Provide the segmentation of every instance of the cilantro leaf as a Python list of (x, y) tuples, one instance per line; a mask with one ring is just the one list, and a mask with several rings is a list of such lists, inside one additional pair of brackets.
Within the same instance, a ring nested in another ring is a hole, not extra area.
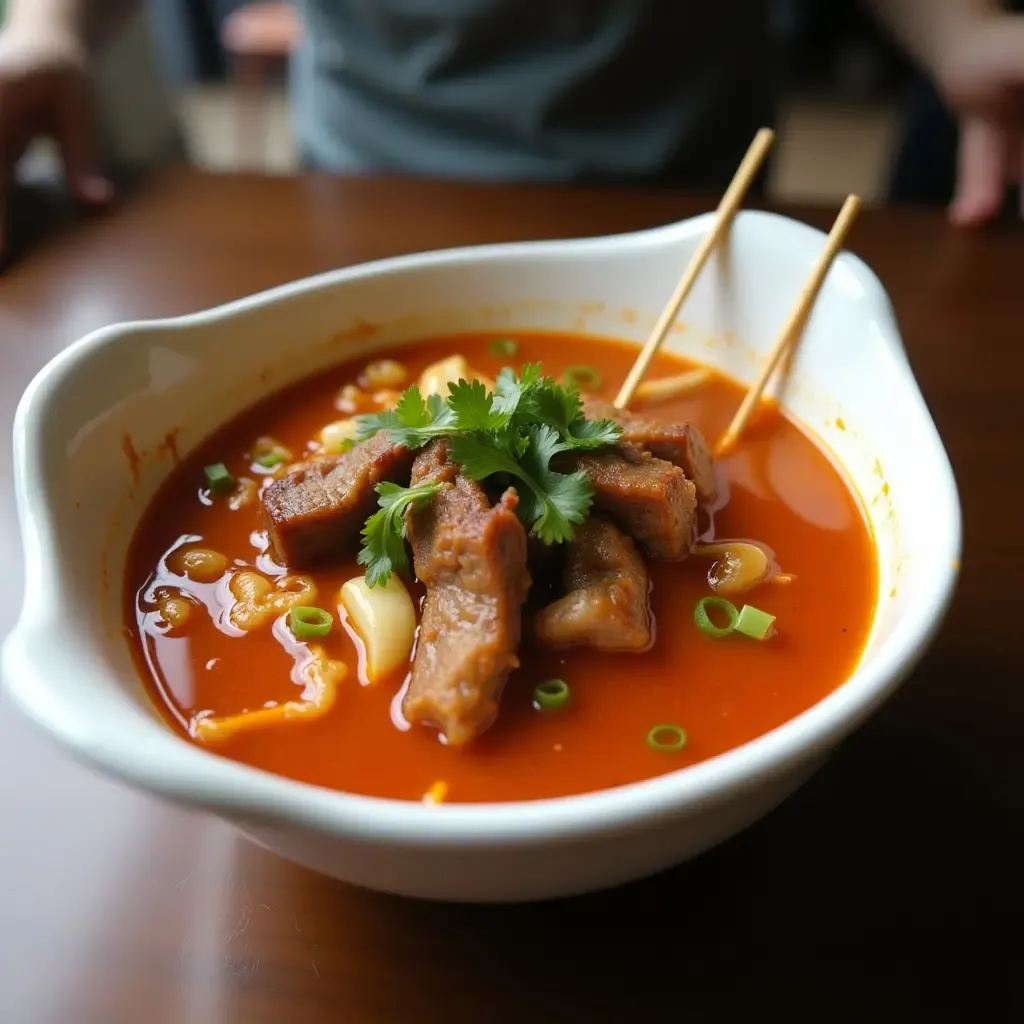
[(407, 507), (419, 505), (440, 491), (445, 485), (441, 483), (404, 487), (391, 483), (380, 483), (376, 488), (380, 510), (367, 519), (362, 532), (363, 543), (357, 557), (358, 563), (366, 567), (365, 577), (369, 587), (384, 586), (395, 570), (408, 570), (409, 564), (405, 544), (406, 527), (403, 513)]
[(550, 458), (567, 448), (555, 431), (546, 426), (530, 427), (526, 436), (509, 429), (492, 433), (476, 432), (451, 438), (450, 445), (451, 457), (462, 466), (464, 473), (478, 481), (497, 473), (504, 473), (524, 483), (520, 494), (519, 515), (535, 534), (547, 545), (572, 539), (574, 525), (583, 521), (590, 506), (594, 489), (584, 473), (562, 474), (549, 469)]
[(432, 421), (436, 421), (446, 414), (450, 413), (446, 400), (439, 394), (431, 393), (426, 400), (428, 409)]
[(526, 391), (530, 390), (544, 379), (542, 362), (524, 363), (518, 375), (522, 390)]
[(453, 410), (439, 396), (433, 395), (424, 400), (418, 388), (414, 385), (403, 392), (396, 408), (397, 422), (390, 430), (390, 437), (393, 442), (413, 450), (420, 448), (434, 438), (443, 436), (453, 429), (454, 415)]
[(356, 417), (356, 441), (361, 442), (369, 439), (382, 430), (387, 430), (397, 426), (399, 422), (396, 412), (392, 410), (386, 410), (376, 413), (363, 415)]
[(432, 395), (424, 399), (418, 388), (414, 385), (403, 392), (394, 410), (387, 410), (357, 417), (356, 441), (368, 440), (381, 430), (388, 430), (392, 441), (414, 450), (423, 446), (434, 437), (443, 436), (451, 430), (454, 417), (452, 410), (440, 396)]
[(568, 435), (571, 423), (583, 417), (581, 401), (577, 392), (560, 386), (548, 377), (542, 385), (527, 396), (522, 412), (528, 421), (547, 425), (562, 435)]
[(421, 428), (429, 426), (433, 421), (435, 417), (431, 412), (418, 387), (414, 385), (405, 390), (401, 395), (395, 409), (396, 417), (403, 428)]
[(572, 449), (593, 449), (616, 444), (622, 436), (622, 427), (613, 420), (608, 419), (600, 420), (588, 420), (582, 418), (570, 424), (568, 435), (563, 435), (563, 439)]
[(495, 432), (478, 432), (456, 435), (449, 439), (449, 451), (452, 459), (461, 466), (466, 475), (478, 481), (497, 473), (505, 473), (525, 480), (518, 459), (519, 438), (507, 431)]
[(583, 450), (593, 449), (615, 444), (621, 436), (621, 427), (612, 420), (589, 420), (585, 418), (579, 394), (573, 389), (560, 386), (549, 378), (545, 378), (539, 387), (527, 396), (520, 411), (522, 419), (528, 423), (545, 425), (556, 431), (568, 448)]
[(536, 482), (543, 497), (542, 508), (532, 510), (538, 513), (534, 518), (532, 530), (545, 544), (558, 543), (572, 538), (573, 526), (585, 521), (593, 498), (593, 486), (584, 472), (565, 474), (550, 469), (550, 460), (559, 453), (568, 450), (572, 447), (560, 438), (556, 430), (546, 425), (529, 427), (530, 444), (522, 458), (522, 466)]
[(508, 450), (512, 453), (517, 460), (521, 460), (529, 447), (530, 443), (529, 435), (521, 432), (510, 426), (503, 433), (503, 443)]
[(570, 541), (574, 534), (574, 527), (587, 519), (593, 498), (593, 487), (585, 472), (580, 471), (570, 474), (563, 474), (549, 471), (541, 478), (545, 496), (543, 512), (534, 521), (531, 532), (547, 545)]
[(483, 383), (478, 380), (468, 381), (461, 379), (457, 382), (449, 384), (450, 396), (447, 403), (454, 416), (454, 429), (462, 431), (485, 431), (497, 429), (507, 423), (507, 418), (492, 411), (493, 397)]
[(518, 375), (509, 368), (503, 368), (496, 379), (494, 400), (492, 408), (494, 412), (503, 416), (506, 423), (512, 419), (524, 398), (536, 389), (543, 381), (541, 363), (528, 363), (523, 366)]
[(568, 450), (568, 446), (561, 440), (558, 431), (546, 425), (530, 426), (527, 432), (531, 444), (524, 455), (523, 461), (525, 466), (532, 472), (539, 474), (548, 470), (551, 458), (563, 451)]

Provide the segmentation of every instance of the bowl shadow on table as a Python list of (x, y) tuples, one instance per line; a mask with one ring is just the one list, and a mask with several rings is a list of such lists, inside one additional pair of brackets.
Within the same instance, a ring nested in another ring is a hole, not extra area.
[[(1011, 997), (1012, 945), (992, 934), (990, 922), (1005, 919), (1008, 934), (1023, 905), (1012, 887), (1020, 859), (1020, 835), (1007, 834), (1009, 816), (986, 813), (1004, 801), (1021, 802), (1021, 772), (1011, 736), (993, 737), (983, 761), (977, 757), (977, 738), (922, 722), (914, 692), (929, 685), (936, 659), (930, 659), (897, 700), (840, 751), (808, 786), (762, 823), (710, 854), (645, 882), (594, 895), (540, 904), (494, 907), (430, 904), (361, 892), (312, 874), (302, 880), (301, 902), (314, 908), (303, 940), (316, 948), (318, 987), (312, 990), (288, 971), (275, 979), (264, 969), (255, 986), (272, 985), (285, 1005), (349, 1006), (357, 1019), (398, 1020), (408, 1011), (412, 990), (445, 1021), (478, 1021), (480, 1007), (489, 1006), (488, 1022), (561, 1019), (582, 1011), (595, 1020), (624, 1020), (651, 1010), (714, 1014), (715, 1020), (749, 1018), (753, 997), (762, 1010), (784, 1009), (789, 1020), (919, 1019), (926, 1010), (930, 1020), (1003, 1019)], [(956, 652), (945, 651), (941, 673), (955, 671)], [(964, 679), (986, 667), (960, 665)], [(834, 1006), (834, 993), (848, 991), (844, 1006)], [(239, 849), (242, 861), (263, 853)], [(984, 875), (964, 874), (984, 863)], [(977, 1015), (987, 1005), (997, 1016)]]

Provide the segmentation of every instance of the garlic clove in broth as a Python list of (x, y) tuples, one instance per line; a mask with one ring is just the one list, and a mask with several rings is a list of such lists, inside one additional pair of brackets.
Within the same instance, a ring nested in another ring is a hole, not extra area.
[(448, 385), (456, 383), (461, 379), (468, 381), (479, 380), (489, 390), (493, 391), (495, 382), (484, 375), (472, 370), (464, 356), (457, 354), (436, 362), (425, 368), (419, 379), (419, 388), (423, 396), (439, 395), (447, 399), (449, 392)]
[(438, 361), (427, 367), (422, 373), (419, 380), (419, 388), (424, 397), (437, 394), (446, 397), (448, 393), (448, 384), (456, 382), (460, 379), (470, 379), (470, 372), (468, 364), (464, 356), (457, 354)]
[(757, 544), (739, 541), (729, 541), (695, 546), (693, 553), (700, 556), (713, 557), (715, 561), (708, 573), (708, 581), (715, 593), (725, 596), (745, 593), (768, 579), (772, 571), (772, 563), (766, 551)]
[(325, 454), (343, 454), (354, 445), (356, 436), (358, 432), (358, 424), (355, 417), (335, 421), (324, 426), (319, 433), (318, 437), (319, 451)]
[(372, 684), (385, 677), (408, 661), (414, 645), (417, 622), (415, 607), (408, 591), (398, 575), (392, 573), (384, 586), (370, 587), (364, 576), (352, 578), (341, 587), (338, 598), (339, 610), (343, 610), (349, 623), (362, 641), (365, 653), (365, 670), (367, 682)]
[(383, 359), (374, 361), (367, 365), (362, 374), (362, 380), (365, 384), (366, 389), (372, 392), (384, 389), (397, 389), (403, 387), (408, 377), (408, 371), (404, 365), (393, 359)]

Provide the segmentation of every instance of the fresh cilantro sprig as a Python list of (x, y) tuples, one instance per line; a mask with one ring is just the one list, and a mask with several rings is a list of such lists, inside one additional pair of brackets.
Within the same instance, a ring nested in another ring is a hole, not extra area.
[(550, 462), (554, 455), (570, 449), (570, 445), (560, 440), (558, 433), (549, 426), (529, 426), (525, 439), (509, 429), (493, 433), (473, 433), (452, 437), (450, 444), (451, 456), (472, 479), (481, 480), (498, 473), (508, 474), (526, 486), (520, 488), (519, 515), (535, 535), (547, 545), (571, 540), (574, 526), (586, 519), (593, 497), (593, 488), (585, 473), (563, 474), (550, 469)]
[(394, 410), (384, 410), (377, 413), (363, 415), (356, 417), (356, 426), (355, 441), (360, 442), (368, 440), (381, 431), (401, 427), (397, 414)]
[[(434, 395), (425, 399), (415, 386), (406, 390), (393, 411), (359, 417), (357, 438), (362, 441), (385, 429), (393, 441), (416, 451), (437, 437), (448, 438), (450, 456), (470, 478), (480, 481), (499, 474), (519, 482), (518, 514), (530, 531), (547, 545), (571, 540), (574, 527), (587, 517), (593, 497), (593, 487), (584, 472), (562, 473), (551, 468), (552, 459), (561, 452), (598, 449), (618, 442), (622, 429), (612, 420), (587, 420), (578, 393), (543, 375), (541, 363), (525, 364), (518, 374), (506, 367), (497, 377), (493, 394), (479, 380), (450, 383), (447, 400)], [(437, 493), (435, 485), (404, 489), (390, 483), (378, 485), (381, 510), (367, 521), (358, 561), (367, 567), (368, 585), (384, 585), (394, 567), (406, 567), (403, 508)]]
[(580, 450), (593, 449), (615, 444), (621, 436), (621, 427), (612, 420), (589, 420), (584, 417), (580, 398), (576, 391), (556, 385), (535, 390), (526, 394), (520, 416), (526, 421), (547, 426), (557, 433), (567, 450), (574, 449)]
[(363, 415), (356, 418), (356, 441), (368, 440), (381, 430), (389, 430), (393, 440), (410, 448), (421, 447), (434, 437), (442, 436), (450, 430), (451, 411), (441, 397), (433, 394), (425, 400), (417, 387), (413, 386), (403, 392), (394, 410), (385, 410), (378, 413)]
[(357, 417), (357, 440), (366, 440), (382, 430), (388, 430), (393, 441), (414, 449), (422, 447), (434, 438), (476, 432), (494, 432), (508, 427), (523, 435), (532, 426), (545, 425), (554, 430), (569, 451), (599, 448), (616, 443), (621, 435), (621, 429), (613, 420), (590, 420), (585, 417), (578, 392), (560, 385), (552, 378), (543, 376), (541, 363), (526, 363), (518, 374), (506, 367), (498, 374), (493, 394), (479, 380), (451, 382), (447, 400), (433, 394), (425, 399), (415, 385), (404, 391), (395, 409)]
[(496, 380), (493, 406), (496, 413), (508, 417), (509, 421), (521, 416), (521, 411), (531, 396), (549, 387), (553, 387), (559, 391), (564, 390), (557, 385), (552, 378), (544, 378), (542, 363), (526, 363), (517, 375), (510, 367), (501, 370)]
[(376, 487), (380, 509), (366, 520), (362, 533), (363, 545), (357, 557), (358, 562), (366, 568), (365, 577), (369, 587), (384, 586), (395, 570), (408, 570), (409, 564), (405, 545), (406, 527), (403, 513), (407, 507), (420, 505), (446, 486), (441, 483), (404, 487), (390, 483), (381, 483)]

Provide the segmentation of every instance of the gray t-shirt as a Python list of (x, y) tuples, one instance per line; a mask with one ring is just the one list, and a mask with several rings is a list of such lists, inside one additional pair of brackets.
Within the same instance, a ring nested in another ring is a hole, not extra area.
[(306, 163), (336, 172), (397, 172), (469, 179), (648, 181), (717, 188), (727, 181), (757, 127), (772, 120), (774, 100), (764, 0), (299, 0), (306, 29), (304, 45), (293, 64), (292, 89), (297, 139)]

